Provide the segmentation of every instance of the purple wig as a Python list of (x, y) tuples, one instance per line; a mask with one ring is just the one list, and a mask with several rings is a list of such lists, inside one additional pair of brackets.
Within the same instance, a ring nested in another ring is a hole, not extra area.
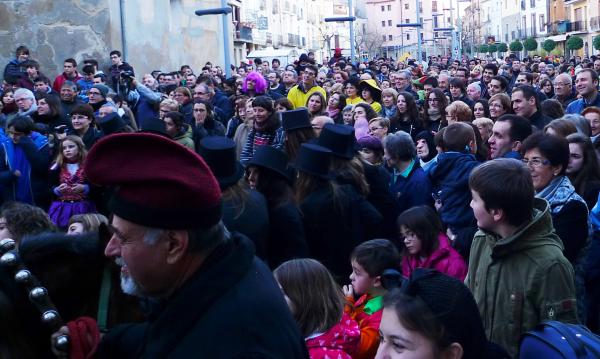
[(244, 80), (242, 87), (242, 91), (245, 95), (246, 94), (248, 90), (247, 85), (248, 80), (253, 80), (255, 83), (254, 93), (257, 95), (265, 94), (267, 89), (267, 82), (263, 76), (259, 73), (255, 71), (253, 71), (248, 74)]

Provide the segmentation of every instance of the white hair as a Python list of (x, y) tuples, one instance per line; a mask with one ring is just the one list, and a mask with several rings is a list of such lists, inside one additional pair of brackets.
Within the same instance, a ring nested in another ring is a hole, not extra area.
[(467, 86), (467, 88), (477, 89), (475, 90), (480, 93), (481, 92), (481, 88), (479, 84), (479, 82), (474, 82), (476, 83), (472, 83)]
[(24, 88), (17, 88), (19, 89), (15, 90), (14, 95), (15, 99), (18, 95), (25, 95), (28, 99), (35, 100), (35, 97), (32, 91), (28, 89)]

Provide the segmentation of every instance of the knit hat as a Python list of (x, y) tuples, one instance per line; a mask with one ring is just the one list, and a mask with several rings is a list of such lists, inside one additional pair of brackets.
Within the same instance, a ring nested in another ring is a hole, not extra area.
[(84, 170), (90, 182), (97, 185), (116, 187), (108, 204), (109, 210), (123, 219), (148, 227), (168, 229), (185, 229), (208, 228), (218, 223), (221, 219), (221, 193), (217, 180), (203, 159), (198, 155), (177, 143), (159, 135), (146, 133), (126, 133), (107, 136), (101, 139), (93, 146), (86, 159)]
[(309, 114), (307, 109), (302, 107), (294, 110), (285, 111), (280, 113), (281, 123), (284, 131), (288, 131), (297, 129), (308, 128), (312, 128)]
[(401, 290), (405, 295), (420, 298), (427, 306), (444, 327), (450, 342), (459, 342), (464, 350), (464, 358), (480, 358), (482, 353), (485, 353), (488, 344), (478, 307), (470, 291), (463, 282), (434, 270), (420, 268), (414, 270), (409, 280), (403, 283)]
[(108, 86), (101, 84), (96, 84), (91, 87), (96, 89), (99, 90), (103, 98), (106, 98), (108, 93), (110, 90)]
[(380, 139), (372, 135), (362, 136), (357, 142), (357, 145), (358, 149), (364, 149), (364, 148), (376, 151), (379, 151), (383, 153), (383, 147), (382, 143)]

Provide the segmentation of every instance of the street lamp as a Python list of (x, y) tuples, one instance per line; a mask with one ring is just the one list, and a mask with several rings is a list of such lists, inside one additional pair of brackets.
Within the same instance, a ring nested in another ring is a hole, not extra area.
[(222, 24), (222, 29), (224, 45), (224, 59), (225, 73), (227, 78), (231, 77), (231, 64), (230, 59), (229, 38), (228, 21), (229, 23), (228, 14), (232, 12), (231, 7), (227, 6), (227, 0), (221, 0), (221, 6), (223, 7), (217, 8), (206, 9), (200, 10), (196, 10), (194, 14), (198, 16), (213, 15), (223, 15)]
[(324, 18), (325, 23), (326, 22), (350, 22), (350, 44), (351, 58), (351, 62), (354, 61), (355, 56), (355, 52), (354, 45), (355, 45), (354, 30), (353, 23), (356, 19), (356, 17), (352, 15), (352, 0), (349, 0), (349, 12), (350, 16), (346, 17), (334, 17)]

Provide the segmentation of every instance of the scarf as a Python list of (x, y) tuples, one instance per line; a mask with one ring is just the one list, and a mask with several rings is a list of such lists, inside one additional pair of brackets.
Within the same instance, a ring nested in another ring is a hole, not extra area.
[(382, 106), (382, 110), (381, 113), (383, 116), (384, 117), (389, 119), (395, 115), (397, 111), (397, 107), (393, 105), (393, 106), (388, 107)]
[(441, 116), (439, 109), (432, 108), (428, 108), (427, 113), (428, 113), (429, 121), (434, 122), (440, 120)]
[(585, 202), (576, 192), (573, 186), (567, 176), (557, 176), (543, 189), (536, 194), (536, 197), (544, 199), (549, 202), (552, 215), (557, 215), (567, 203), (572, 200), (579, 201), (585, 204)]

